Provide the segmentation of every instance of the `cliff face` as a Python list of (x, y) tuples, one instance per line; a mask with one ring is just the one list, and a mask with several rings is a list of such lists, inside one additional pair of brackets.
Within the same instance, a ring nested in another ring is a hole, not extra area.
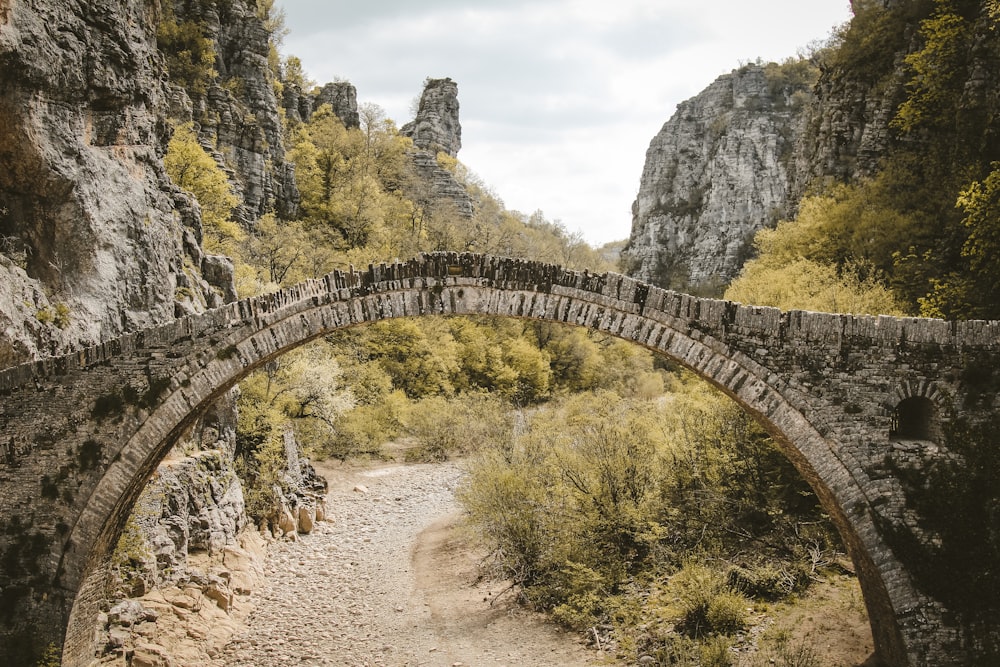
[(245, 0), (226, 2), (209, 1), (196, 3), (174, 0), (168, 9), (168, 19), (179, 25), (192, 24), (209, 40), (214, 57), (215, 77), (209, 77), (203, 86), (171, 86), (171, 114), (175, 120), (196, 122), (199, 128), (199, 137), (223, 168), (227, 170), (235, 192), (242, 202), (236, 213), (238, 219), (249, 228), (262, 214), (274, 212), (287, 220), (297, 215), (299, 197), (292, 166), (286, 161), (283, 132), (269, 59), (271, 34), (256, 9), (256, 3)]
[[(922, 27), (940, 19), (941, 4), (925, 0), (854, 0), (854, 18), (816, 58), (820, 70), (815, 84), (792, 86), (803, 105), (782, 106), (780, 89), (788, 100), (788, 86), (762, 85), (773, 68), (749, 68), (719, 79), (701, 94), (682, 104), (650, 146), (636, 202), (631, 237), (625, 252), (626, 270), (637, 277), (670, 287), (714, 293), (739, 272), (754, 232), (781, 217), (792, 216), (809, 188), (834, 182), (853, 183), (875, 176), (898, 157), (909, 161), (913, 187), (920, 188), (920, 177), (939, 180), (966, 173), (977, 174), (1000, 157), (1000, 136), (994, 120), (1000, 112), (1000, 90), (995, 75), (1000, 58), (995, 16), (982, 2), (957, 2), (949, 9), (951, 25), (961, 25), (961, 32), (931, 32), (939, 43), (928, 52)], [(944, 243), (958, 244), (940, 263), (943, 271), (958, 270), (962, 232), (929, 231), (927, 244), (916, 248), (914, 256), (922, 256)], [(924, 117), (906, 131), (893, 122), (905, 102), (917, 98)], [(942, 230), (953, 213), (959, 185), (926, 214), (938, 220)], [(916, 78), (912, 57), (942, 76)], [(938, 178), (921, 173), (918, 164), (940, 171)], [(907, 298), (922, 297), (919, 284)]]
[(807, 77), (787, 78), (774, 68), (749, 66), (720, 77), (699, 95), (682, 103), (650, 144), (633, 213), (632, 233), (623, 254), (630, 274), (642, 280), (672, 288), (712, 294), (735, 276), (749, 251), (754, 232), (773, 223), (787, 210), (795, 141), (799, 132), (808, 95)]
[(0, 146), (0, 325), (0, 367), (171, 319), (175, 314), (175, 289), (185, 285), (198, 303), (220, 304), (217, 293), (199, 276), (204, 256), (198, 245), (200, 222), (187, 199), (169, 182), (162, 167), (161, 154), (168, 131), (163, 119), (167, 96), (162, 80), (162, 62), (155, 43), (157, 16), (152, 4), (138, 0), (96, 0), (86, 4), (28, 0), (0, 5)]

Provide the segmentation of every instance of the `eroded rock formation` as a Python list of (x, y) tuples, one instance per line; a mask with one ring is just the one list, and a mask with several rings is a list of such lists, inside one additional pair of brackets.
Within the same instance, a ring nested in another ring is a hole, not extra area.
[(416, 147), (434, 153), (443, 152), (455, 158), (461, 148), (461, 127), (459, 119), (458, 85), (448, 77), (442, 79), (427, 79), (414, 120), (404, 125), (399, 132), (405, 136), (412, 138)]
[(412, 195), (423, 205), (435, 208), (447, 207), (461, 217), (470, 218), (474, 209), (472, 201), (465, 187), (457, 181), (452, 173), (441, 167), (437, 159), (438, 153), (443, 153), (452, 158), (456, 157), (461, 147), (461, 131), (457, 84), (449, 78), (426, 80), (415, 119), (402, 127), (399, 133), (412, 139), (415, 146), (411, 156), (418, 177), (430, 187), (426, 194), (416, 193)]
[(219, 296), (199, 275), (205, 256), (198, 246), (200, 222), (186, 198), (168, 181), (160, 157), (169, 130), (163, 120), (167, 97), (155, 38), (157, 17), (148, 2), (96, 0), (85, 5), (26, 0), (0, 6), (0, 162), (0, 367), (53, 353), (174, 318), (179, 287), (186, 287), (193, 309), (222, 304)]
[(650, 144), (633, 213), (632, 234), (624, 252), (630, 275), (666, 287), (713, 294), (734, 277), (748, 254), (755, 231), (774, 223), (788, 210), (790, 175), (795, 144), (809, 92), (806, 83), (780, 78), (778, 70), (752, 64), (722, 76), (701, 93), (681, 104)]

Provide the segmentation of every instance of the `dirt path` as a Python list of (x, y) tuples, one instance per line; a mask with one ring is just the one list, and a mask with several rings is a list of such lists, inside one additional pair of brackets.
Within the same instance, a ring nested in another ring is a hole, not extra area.
[(267, 564), (267, 585), (254, 595), (256, 608), (248, 621), (248, 629), (232, 639), (221, 657), (227, 665), (273, 667), (297, 665), (402, 666), (533, 665), (542, 667), (591, 664), (600, 656), (578, 644), (573, 636), (557, 631), (532, 614), (517, 609), (508, 598), (489, 605), (497, 591), (486, 584), (476, 584), (478, 558), (455, 530), (458, 509), (453, 493), (461, 472), (455, 465), (390, 466), (365, 470), (346, 467), (323, 467), (319, 470), (331, 483), (328, 505), (330, 521), (320, 524), (312, 534), (272, 547)]

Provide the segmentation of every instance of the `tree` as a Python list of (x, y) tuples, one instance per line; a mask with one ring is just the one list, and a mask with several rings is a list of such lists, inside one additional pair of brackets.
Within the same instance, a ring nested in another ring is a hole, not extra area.
[(206, 93), (209, 85), (218, 75), (214, 68), (216, 57), (213, 41), (204, 34), (205, 25), (192, 21), (177, 22), (170, 3), (164, 3), (165, 7), (164, 15), (157, 27), (157, 47), (166, 56), (167, 68), (171, 80), (185, 88), (190, 93), (202, 95)]
[(194, 195), (201, 208), (201, 216), (206, 238), (205, 243), (209, 250), (229, 254), (231, 242), (243, 238), (243, 231), (232, 218), (232, 211), (239, 203), (238, 198), (233, 194), (225, 173), (200, 144), (192, 125), (188, 123), (175, 128), (164, 159), (164, 167), (173, 182)]

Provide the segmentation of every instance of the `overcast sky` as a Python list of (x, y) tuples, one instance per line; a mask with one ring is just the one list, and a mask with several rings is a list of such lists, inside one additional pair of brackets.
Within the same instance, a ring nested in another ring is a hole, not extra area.
[(424, 79), (450, 77), (458, 84), (463, 147), (458, 158), (492, 188), (508, 208), (529, 214), (538, 209), (595, 245), (629, 237), (632, 203), (635, 198), (648, 144), (680, 102), (697, 94), (719, 76), (755, 59), (782, 61), (825, 39), (851, 16), (849, 0), (697, 0), (367, 0), (279, 0), (289, 30), (282, 52), (300, 57), (307, 75), (320, 84), (339, 78), (355, 84), (360, 102), (379, 104), (400, 127), (410, 119), (412, 101), (421, 93)]

